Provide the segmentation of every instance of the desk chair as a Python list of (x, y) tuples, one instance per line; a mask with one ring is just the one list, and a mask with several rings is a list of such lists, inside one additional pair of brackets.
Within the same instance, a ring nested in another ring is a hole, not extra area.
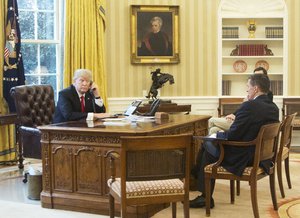
[(52, 122), (53, 114), (55, 109), (54, 94), (53, 88), (49, 85), (25, 85), (14, 87), (9, 91), (14, 100), (19, 124), (19, 164), (19, 168), (23, 168), (23, 157), (36, 158), (41, 159), (41, 135), (40, 131), (36, 128), (37, 126), (50, 124)]
[[(111, 179), (108, 180), (109, 191), (110, 217), (114, 217), (115, 205), (114, 203), (116, 199), (121, 205), (121, 217), (128, 217), (126, 210), (127, 206), (134, 205), (172, 203), (172, 211), (173, 217), (176, 217), (176, 202), (181, 201), (184, 203), (184, 217), (189, 218), (189, 187), (190, 159), (191, 135), (173, 135), (171, 136), (151, 136), (129, 137), (121, 137), (121, 156), (114, 151), (110, 151), (107, 155), (111, 160)], [(121, 174), (120, 178), (115, 178), (116, 173), (114, 160), (120, 158)]]
[(289, 165), (289, 153), (291, 144), (293, 127), (293, 121), (298, 113), (293, 113), (295, 114), (288, 115), (285, 117), (282, 123), (280, 130), (281, 134), (280, 143), (277, 160), (277, 174), (281, 195), (283, 199), (285, 196), (282, 179), (282, 163), (284, 160), (284, 162), (286, 177), (289, 189), (293, 188), (292, 187), (290, 178)]
[[(269, 176), (270, 182), (270, 187), (274, 211), (278, 209), (276, 196), (275, 183), (275, 166), (277, 154), (278, 144), (278, 137), (279, 133), (280, 123), (275, 123), (262, 126), (256, 139), (252, 141), (248, 142), (226, 141), (227, 140), (215, 139), (220, 146), (220, 156), (218, 161), (205, 167), (205, 179), (206, 201), (206, 215), (210, 217), (211, 191), (211, 186), (210, 179), (223, 179), (231, 181), (230, 186), (231, 192), (231, 203), (235, 202), (234, 201), (234, 186), (232, 181), (237, 180), (248, 181), (250, 186), (252, 207), (255, 218), (259, 218), (259, 213), (257, 199), (257, 180), (258, 180), (266, 176)], [(233, 146), (244, 147), (251, 146), (255, 146), (255, 153), (253, 165), (246, 168), (243, 173), (241, 177), (235, 175), (229, 172), (221, 166), (221, 164), (224, 158), (224, 147), (229, 146), (227, 145)], [(264, 171), (259, 165), (259, 163), (264, 160), (271, 160), (272, 164), (269, 171), (269, 175), (267, 174)]]

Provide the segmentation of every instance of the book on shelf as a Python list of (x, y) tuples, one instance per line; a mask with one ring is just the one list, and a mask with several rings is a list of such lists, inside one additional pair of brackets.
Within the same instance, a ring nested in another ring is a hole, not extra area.
[(230, 55), (233, 56), (269, 56), (273, 55), (272, 51), (268, 48), (266, 44), (239, 44), (241, 45), (236, 45), (236, 48), (231, 51)]
[(281, 26), (277, 27), (279, 26), (275, 27), (265, 27), (265, 32), (266, 38), (283, 38), (283, 27)]
[(283, 95), (283, 81), (281, 80), (271, 80), (270, 83), (270, 89), (273, 93), (273, 95)]
[(239, 38), (239, 27), (222, 27), (222, 38)]
[(229, 80), (222, 80), (222, 95), (230, 95), (231, 91), (231, 81)]

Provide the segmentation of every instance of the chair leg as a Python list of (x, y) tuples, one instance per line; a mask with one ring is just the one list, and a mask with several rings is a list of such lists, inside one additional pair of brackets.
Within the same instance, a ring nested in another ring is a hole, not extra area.
[(270, 187), (272, 199), (274, 211), (275, 209), (277, 212), (278, 208), (276, 195), (275, 182), (275, 177), (274, 173), (269, 176)]
[(240, 182), (238, 179), (236, 182), (237, 184), (236, 188), (237, 196), (240, 196)]
[(115, 211), (114, 204), (114, 198), (110, 193), (109, 195), (109, 212), (110, 218), (114, 218), (115, 217), (114, 212)]
[(292, 187), (290, 178), (289, 163), (289, 158), (288, 156), (285, 160), (285, 169), (287, 181), (289, 189), (293, 188)]
[(284, 188), (283, 188), (282, 173), (282, 160), (280, 159), (278, 159), (277, 164), (277, 174), (278, 182), (280, 190), (280, 191), (282, 198), (285, 198)]
[(259, 218), (258, 204), (257, 201), (257, 181), (255, 180), (256, 181), (251, 181), (250, 185), (251, 193), (251, 198), (253, 213), (255, 218)]
[(184, 206), (183, 204), (184, 210), (184, 218), (189, 218), (190, 217), (189, 206), (189, 195), (187, 194), (184, 199)]
[(211, 196), (211, 179), (210, 177), (206, 177), (205, 175), (205, 196), (206, 200), (205, 198), (206, 212), (206, 216), (208, 217), (210, 216), (210, 212)]
[(230, 180), (230, 194), (231, 204), (234, 204), (235, 198), (235, 180)]
[(176, 206), (176, 202), (172, 202), (171, 205), (172, 203), (172, 218), (176, 218), (176, 208), (177, 210)]
[(126, 218), (127, 217), (127, 213), (126, 208), (127, 208), (125, 202), (124, 205), (121, 201), (121, 216), (122, 218)]

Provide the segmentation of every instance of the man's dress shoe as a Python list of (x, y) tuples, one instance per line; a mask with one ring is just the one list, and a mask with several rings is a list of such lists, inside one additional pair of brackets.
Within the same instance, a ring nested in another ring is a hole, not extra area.
[[(189, 201), (190, 208), (200, 208), (205, 207), (205, 197), (201, 195), (202, 196), (198, 196), (194, 199)], [(211, 198), (211, 203), (210, 208), (213, 208), (214, 206), (214, 200), (215, 199)]]

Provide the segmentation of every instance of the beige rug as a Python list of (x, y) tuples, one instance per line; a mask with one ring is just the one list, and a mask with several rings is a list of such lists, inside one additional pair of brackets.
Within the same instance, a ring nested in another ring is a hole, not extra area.
[[(288, 189), (284, 176), (284, 187), (287, 198), (281, 199), (278, 184), (276, 184), (277, 198), (279, 207), (279, 211), (274, 211), (272, 205), (269, 188), (269, 182), (267, 178), (263, 179), (258, 182), (258, 199), (260, 218), (300, 218), (300, 183), (298, 182), (300, 179), (300, 154), (292, 155), (290, 162), (293, 189)], [(17, 202), (13, 200), (5, 199), (0, 197), (0, 218), (84, 218), (107, 218), (108, 216), (75, 212), (60, 210), (46, 209), (41, 207), (39, 201), (34, 202), (28, 201), (25, 196), (24, 202)], [(227, 181), (218, 180), (214, 196), (216, 206), (211, 212), (211, 218), (231, 218), (236, 217), (249, 218), (253, 218), (252, 206), (251, 203), (249, 185), (245, 182), (241, 182), (241, 196), (236, 197), (235, 204), (230, 204), (229, 182)], [(14, 167), (0, 167), (0, 185), (8, 184), (0, 193), (3, 196), (5, 192), (9, 195), (15, 195), (18, 193), (22, 192), (21, 185), (22, 174), (18, 171), (16, 166)], [(205, 217), (205, 209), (194, 209), (190, 208), (190, 218)], [(171, 217), (171, 208), (168, 208), (153, 216), (153, 218), (164, 218)], [(177, 218), (183, 218), (182, 204), (178, 204)], [(200, 193), (197, 192), (190, 192), (190, 199), (192, 199)], [(36, 164), (36, 162), (32, 162), (29, 164)]]
[(300, 199), (292, 199), (294, 200), (289, 200), (285, 203), (284, 203), (279, 207), (278, 212), (280, 218), (295, 218), (300, 217)]
[(102, 216), (100, 215), (83, 213), (60, 210), (47, 209), (43, 208), (39, 205), (28, 204), (11, 202), (9, 201), (4, 201), (0, 200), (0, 217), (3, 218), (107, 218), (107, 216)]

